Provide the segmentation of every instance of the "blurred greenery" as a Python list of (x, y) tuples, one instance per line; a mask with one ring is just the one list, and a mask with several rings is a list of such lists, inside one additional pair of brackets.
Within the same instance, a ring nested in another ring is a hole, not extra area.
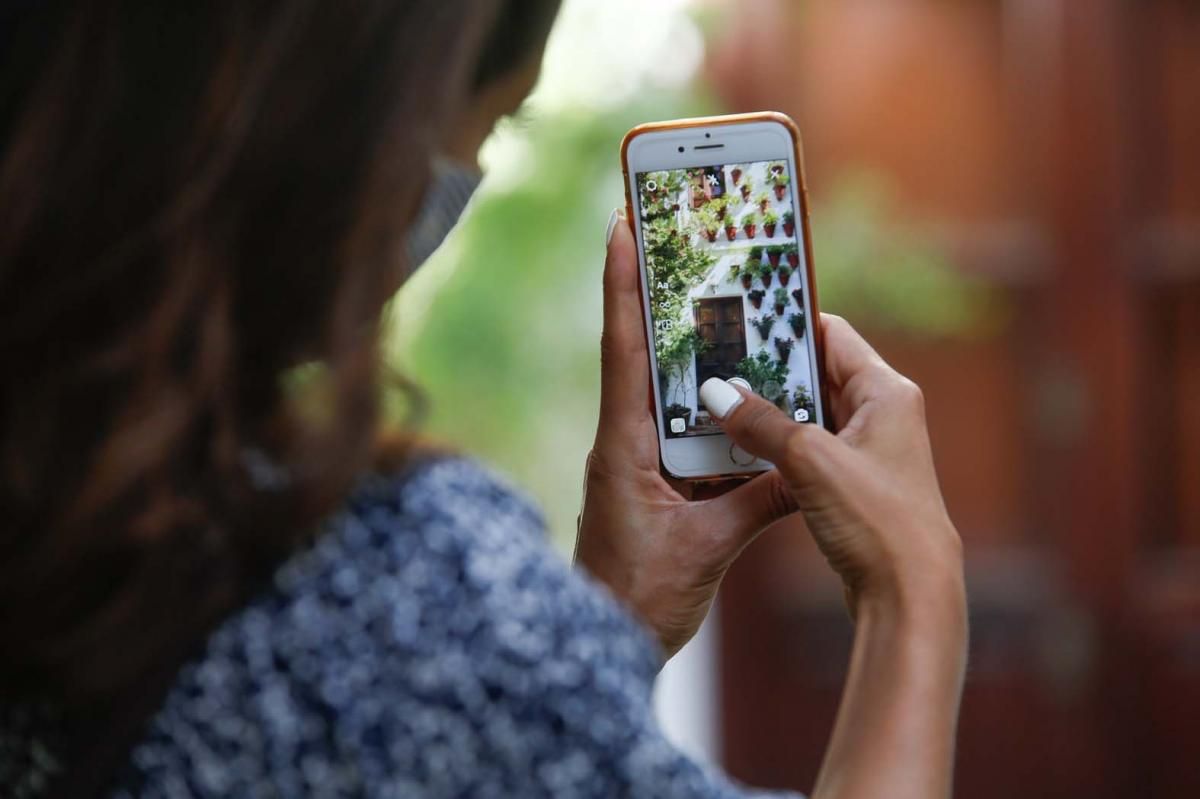
[[(718, 112), (699, 93), (663, 92), (605, 112), (563, 110), (508, 125), (509, 158), (499, 176), (489, 175), (463, 221), (434, 258), (420, 270), (392, 304), (386, 345), (391, 366), (423, 387), (431, 408), (423, 432), (497, 466), (541, 502), (558, 546), (568, 551), (573, 539), (584, 461), (593, 437), (599, 401), (599, 341), (602, 311), (603, 228), (613, 208), (625, 204), (617, 151), (625, 130), (642, 121)], [(933, 245), (888, 228), (889, 201), (885, 186), (869, 176), (854, 174), (825, 192), (815, 190), (814, 249), (822, 306), (868, 327), (898, 328), (917, 336), (967, 336), (979, 319), (986, 318), (987, 299), (965, 284)]]

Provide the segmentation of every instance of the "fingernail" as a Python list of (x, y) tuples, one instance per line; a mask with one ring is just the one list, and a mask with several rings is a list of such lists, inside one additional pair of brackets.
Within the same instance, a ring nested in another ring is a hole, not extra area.
[(737, 406), (743, 402), (744, 398), (733, 385), (719, 378), (709, 378), (701, 387), (699, 393), (701, 401), (712, 415), (721, 420), (725, 419)]
[(616, 228), (617, 223), (620, 219), (620, 208), (615, 208), (611, 215), (607, 226), (606, 235), (606, 246), (611, 243), (611, 239)]
[(732, 377), (727, 382), (732, 385), (741, 387), (748, 391), (752, 391), (751, 385), (744, 379), (740, 377)]

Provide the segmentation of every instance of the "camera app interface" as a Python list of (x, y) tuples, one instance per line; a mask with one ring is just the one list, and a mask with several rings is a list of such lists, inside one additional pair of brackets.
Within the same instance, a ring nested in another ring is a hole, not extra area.
[(720, 434), (720, 429), (698, 400), (698, 387), (711, 377), (744, 379), (756, 393), (773, 402), (798, 422), (815, 422), (813, 365), (807, 339), (803, 253), (787, 161), (765, 161), (638, 173), (637, 180), (664, 430), (669, 438)]

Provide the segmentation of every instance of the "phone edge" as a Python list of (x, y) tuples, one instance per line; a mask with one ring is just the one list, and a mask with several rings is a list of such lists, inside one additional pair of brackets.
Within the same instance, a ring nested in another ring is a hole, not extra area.
[[(810, 210), (802, 138), (798, 125), (786, 114), (776, 111), (761, 111), (727, 115), (700, 117), (642, 123), (629, 130), (622, 139), (620, 146), (620, 160), (624, 185), (626, 221), (636, 240), (627, 150), (634, 139), (644, 134), (668, 130), (735, 125), (751, 122), (777, 122), (786, 129), (791, 137), (799, 176), (797, 198), (802, 210), (801, 222), (803, 226), (807, 283), (812, 311), (816, 317), (812, 326), (816, 356), (823, 426), (831, 432), (835, 432), (829, 403), (825, 362), (823, 328), (817, 289), (810, 223)], [(736, 472), (697, 476), (681, 476), (671, 471), (662, 457), (662, 433), (653, 391), (653, 375), (649, 375), (647, 400), (659, 439), (659, 470), (669, 477), (694, 483), (737, 479), (750, 480), (774, 467), (754, 472)], [(643, 269), (639, 257), (638, 281), (640, 297), (645, 291), (642, 277)], [(642, 330), (645, 337), (647, 326), (644, 306)], [(647, 337), (646, 347), (652, 346)]]

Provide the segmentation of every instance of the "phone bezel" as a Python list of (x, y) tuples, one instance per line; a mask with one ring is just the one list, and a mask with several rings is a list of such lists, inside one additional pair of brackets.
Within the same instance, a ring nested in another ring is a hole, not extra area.
[(805, 291), (806, 339), (811, 363), (816, 364), (814, 394), (818, 424), (828, 425), (823, 352), (812, 257), (808, 206), (799, 133), (794, 123), (784, 115), (771, 112), (685, 120), (642, 125), (629, 132), (622, 144), (622, 163), (626, 188), (627, 216), (637, 242), (645, 334), (650, 352), (651, 403), (658, 435), (662, 468), (671, 476), (691, 480), (752, 476), (772, 468), (772, 464), (760, 458), (741, 466), (732, 460), (732, 443), (726, 435), (668, 438), (663, 428), (658, 371), (652, 346), (653, 334), (640, 217), (640, 202), (636, 202), (636, 175), (643, 172), (722, 164), (775, 160), (787, 161), (793, 179), (789, 185), (798, 223)]

